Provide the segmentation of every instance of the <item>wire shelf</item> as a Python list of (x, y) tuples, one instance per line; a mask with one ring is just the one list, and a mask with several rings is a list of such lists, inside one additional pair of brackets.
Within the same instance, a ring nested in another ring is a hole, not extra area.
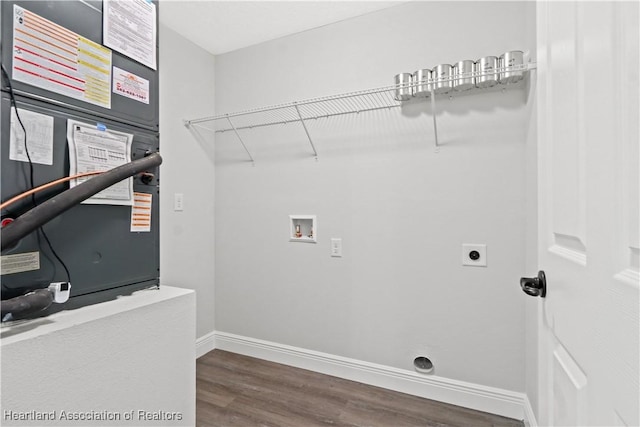
[[(232, 113), (190, 120), (184, 123), (188, 125), (209, 122), (214, 122), (215, 132), (225, 132), (234, 130), (241, 130), (282, 124), (297, 123), (301, 120), (309, 120), (390, 108), (400, 107), (401, 102), (394, 99), (394, 94), (398, 86), (385, 87), (337, 95), (311, 99)], [(234, 126), (230, 125), (229, 119), (231, 119)]]
[[(405, 102), (396, 98), (396, 94), (400, 90), (426, 85), (432, 89), (438, 84), (452, 82), (461, 79), (477, 78), (492, 76), (496, 77), (501, 73), (507, 72), (512, 73), (522, 72), (526, 78), (527, 72), (536, 68), (535, 62), (503, 68), (497, 68), (490, 73), (475, 72), (463, 73), (447, 78), (434, 78), (419, 82), (413, 82), (409, 84), (395, 85), (298, 101), (212, 116), (193, 119), (183, 121), (186, 127), (203, 123), (212, 123), (214, 132), (219, 133), (234, 131), (253, 162), (253, 160), (240, 135), (239, 131), (249, 129), (294, 123), (301, 123), (304, 128), (314, 153), (317, 157), (316, 150), (305, 123), (310, 120), (400, 107)], [(440, 94), (433, 90), (423, 98), (412, 97), (411, 100), (431, 98), (432, 111), (435, 111), (435, 99), (442, 97), (449, 97), (451, 93), (469, 94), (486, 90), (486, 88), (475, 87), (463, 92), (456, 92), (454, 88), (448, 93)], [(506, 88), (517, 86), (498, 84), (497, 87)], [(437, 130), (436, 132), (436, 147), (437, 145)], [(434, 117), (434, 131), (436, 126)]]

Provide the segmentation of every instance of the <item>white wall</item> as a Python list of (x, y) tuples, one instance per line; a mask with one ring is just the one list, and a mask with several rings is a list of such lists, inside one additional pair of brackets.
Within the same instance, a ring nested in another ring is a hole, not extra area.
[[(194, 292), (162, 285), (159, 289), (144, 290), (114, 300), (56, 313), (43, 318), (4, 324), (0, 330), (2, 360), (1, 405), (0, 424), (4, 426), (129, 426), (133, 425), (162, 426), (195, 426), (195, 350), (193, 343), (195, 337)], [(34, 420), (32, 413), (52, 415), (47, 419)], [(105, 417), (105, 410), (109, 417), (101, 420), (96, 415)]]
[[(197, 294), (197, 336), (202, 337), (214, 330), (214, 191), (214, 159), (213, 138), (210, 132), (191, 133), (183, 124), (183, 120), (213, 114), (214, 78), (214, 57), (165, 26), (160, 25), (160, 56), (159, 60), (160, 92), (160, 150), (164, 160), (161, 170), (160, 237), (160, 277), (162, 285), (172, 285), (195, 290)], [(178, 213), (173, 210), (173, 193), (182, 193), (184, 197), (184, 210)]]
[[(404, 369), (413, 369), (412, 361), (417, 354), (431, 357), (438, 376), (517, 391), (525, 391), (525, 297), (517, 282), (525, 271), (526, 197), (527, 184), (525, 162), (529, 115), (524, 90), (478, 94), (440, 102), (438, 127), (443, 148), (434, 154), (430, 107), (426, 104), (395, 110), (308, 123), (320, 155), (316, 163), (302, 129), (294, 125), (242, 132), (257, 162), (252, 168), (241, 146), (230, 133), (216, 135), (215, 212), (216, 234), (216, 330)], [(525, 32), (531, 16), (526, 2), (414, 2), (215, 57), (216, 112), (225, 112), (392, 84), (394, 74), (516, 49), (530, 50)], [(318, 218), (318, 244), (288, 243), (288, 214), (315, 214)], [(489, 268), (461, 267), (461, 243), (487, 243)], [(344, 258), (329, 257), (329, 238), (343, 238)]]

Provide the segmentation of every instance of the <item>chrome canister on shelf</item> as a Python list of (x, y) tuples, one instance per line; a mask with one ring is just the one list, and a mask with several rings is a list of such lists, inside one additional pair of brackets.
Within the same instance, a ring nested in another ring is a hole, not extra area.
[(479, 87), (490, 87), (496, 85), (498, 82), (498, 75), (496, 71), (498, 67), (499, 62), (497, 56), (486, 56), (476, 61), (476, 85)]
[(475, 79), (474, 75), (475, 67), (475, 62), (471, 60), (463, 60), (456, 63), (453, 68), (454, 85), (453, 86), (455, 90), (462, 91), (470, 89), (475, 87)]
[(395, 76), (395, 84), (396, 88), (394, 94), (394, 98), (398, 101), (404, 101), (409, 99), (413, 96), (412, 79), (412, 73), (400, 73)]
[(432, 72), (433, 82), (434, 80), (434, 93), (446, 93), (450, 91), (453, 87), (453, 67), (449, 64), (440, 64), (435, 67)]
[(416, 97), (429, 97), (432, 89), (432, 71), (429, 69), (421, 69), (413, 73), (413, 81), (415, 85), (413, 93)]
[(499, 64), (502, 70), (499, 74), (499, 79), (500, 83), (505, 84), (515, 83), (523, 78), (524, 73), (522, 70), (518, 71), (513, 71), (514, 68), (523, 65), (523, 51), (510, 51), (505, 53), (500, 56)]

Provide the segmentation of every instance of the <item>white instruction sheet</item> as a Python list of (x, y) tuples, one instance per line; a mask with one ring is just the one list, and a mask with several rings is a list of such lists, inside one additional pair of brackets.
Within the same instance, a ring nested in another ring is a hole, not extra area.
[[(131, 158), (131, 149), (133, 134), (110, 130), (101, 124), (92, 124), (84, 123), (73, 120), (67, 120), (67, 138), (69, 149), (70, 175), (87, 172), (100, 171), (106, 171), (129, 162)], [(121, 205), (133, 205), (133, 178), (128, 178), (100, 192), (82, 203)], [(71, 181), (71, 188), (90, 178), (92, 177), (86, 177)]]
[(22, 82), (106, 108), (111, 108), (111, 77), (112, 51), (61, 26), (17, 5), (14, 5), (13, 24), (13, 62), (12, 75), (14, 79)]
[[(27, 138), (26, 144), (31, 162), (35, 164), (53, 165), (53, 137), (54, 121), (53, 117), (20, 108), (19, 116), (26, 130)], [(29, 162), (25, 149), (25, 134), (19, 122), (14, 108), (11, 111), (9, 157), (12, 160), (24, 162)]]
[(103, 0), (103, 44), (155, 70), (157, 69), (156, 50), (156, 39), (157, 29), (155, 4), (146, 0)]

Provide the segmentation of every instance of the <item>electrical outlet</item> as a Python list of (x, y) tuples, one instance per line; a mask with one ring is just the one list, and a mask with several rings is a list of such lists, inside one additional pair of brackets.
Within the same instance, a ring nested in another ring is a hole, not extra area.
[(331, 238), (331, 257), (342, 257), (342, 239), (340, 238)]
[(174, 193), (174, 211), (183, 211), (184, 208), (183, 203), (183, 193)]
[(467, 266), (487, 267), (487, 259), (486, 244), (462, 244), (462, 265)]

